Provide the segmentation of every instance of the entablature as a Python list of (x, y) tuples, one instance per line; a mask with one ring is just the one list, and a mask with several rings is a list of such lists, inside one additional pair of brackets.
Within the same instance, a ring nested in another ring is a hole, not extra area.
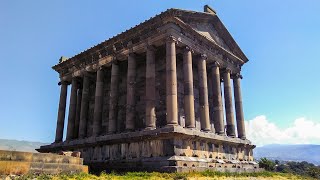
[[(201, 53), (206, 53), (210, 62), (217, 59), (220, 59), (222, 65), (233, 67), (234, 71), (240, 71), (241, 66), (247, 61), (244, 55), (240, 53), (241, 57), (244, 57), (245, 59), (240, 58), (231, 52), (204, 36), (200, 34), (195, 30), (186, 22), (190, 21), (201, 20), (201, 22), (214, 22), (218, 23), (218, 28), (222, 29), (223, 24), (221, 22), (215, 14), (174, 9), (170, 9), (146, 21), (99, 44), (73, 57), (63, 61), (53, 67), (60, 75), (62, 77), (72, 74), (79, 76), (79, 71), (83, 71), (83, 69), (95, 69), (100, 66), (110, 63), (114, 59), (126, 59), (129, 50), (139, 53), (140, 51), (145, 49), (146, 44), (158, 46), (162, 43), (163, 36), (170, 31), (175, 36), (179, 39), (180, 38), (181, 43), (189, 46)], [(227, 30), (222, 33), (228, 34)], [(237, 46), (236, 42), (233, 46)]]

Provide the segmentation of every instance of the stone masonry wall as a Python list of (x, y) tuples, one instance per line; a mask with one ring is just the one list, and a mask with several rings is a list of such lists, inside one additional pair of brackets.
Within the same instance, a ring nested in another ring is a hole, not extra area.
[(211, 142), (204, 139), (192, 138), (186, 138), (176, 137), (173, 139), (153, 139), (135, 142), (117, 143), (113, 144), (99, 145), (77, 149), (77, 150), (81, 151), (81, 155), (86, 163), (95, 162), (102, 162), (112, 160), (132, 160), (142, 158), (150, 158), (163, 157), (180, 156), (188, 158), (196, 157), (197, 158), (217, 160), (222, 160), (228, 162), (233, 160), (246, 161), (253, 161), (252, 152), (251, 147), (238, 146), (234, 144), (230, 144), (226, 142)]

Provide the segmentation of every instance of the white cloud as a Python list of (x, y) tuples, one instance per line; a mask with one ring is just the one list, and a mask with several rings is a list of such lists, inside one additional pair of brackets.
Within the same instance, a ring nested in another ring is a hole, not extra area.
[(247, 138), (252, 141), (252, 143), (258, 146), (269, 144), (320, 144), (320, 124), (312, 121), (305, 118), (299, 118), (295, 120), (293, 124), (288, 127), (283, 129), (279, 128), (276, 124), (269, 122), (266, 116), (262, 115), (256, 117), (253, 119), (245, 122)]

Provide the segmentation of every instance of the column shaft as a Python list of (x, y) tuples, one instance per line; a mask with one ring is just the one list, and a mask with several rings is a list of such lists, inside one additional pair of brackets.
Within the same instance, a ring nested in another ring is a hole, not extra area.
[(80, 115), (81, 109), (82, 93), (82, 88), (80, 88), (78, 89), (77, 100), (76, 115), (75, 120), (74, 135), (74, 137), (72, 138), (77, 139), (79, 136), (79, 131)]
[(112, 64), (111, 77), (110, 91), (109, 112), (109, 120), (108, 133), (112, 133), (116, 132), (116, 128), (117, 112), (117, 108), (118, 102), (117, 104), (118, 99), (118, 95), (119, 73), (119, 68), (118, 64), (114, 63)]
[(66, 106), (67, 90), (67, 83), (65, 82), (61, 82), (60, 98), (59, 103), (58, 113), (57, 122), (56, 133), (55, 142), (62, 142), (63, 136), (64, 125), (65, 115)]
[(70, 140), (73, 139), (74, 134), (75, 120), (76, 115), (77, 97), (78, 83), (76, 79), (74, 77), (72, 80), (71, 94), (70, 96), (69, 113), (68, 120), (67, 131), (67, 135), (66, 140)]
[(227, 69), (226, 70), (223, 75), (224, 75), (224, 92), (225, 104), (226, 116), (227, 130), (227, 135), (231, 137), (235, 137), (235, 130), (234, 119), (234, 115), (232, 103), (232, 95), (230, 79), (230, 71), (231, 70)]
[(192, 54), (190, 49), (188, 48), (186, 48), (186, 49), (183, 56), (183, 63), (184, 83), (184, 102), (185, 122), (185, 126), (188, 128), (195, 128), (195, 118), (194, 103), (194, 99), (193, 80), (192, 59)]
[(215, 129), (216, 133), (220, 135), (224, 135), (224, 124), (223, 107), (221, 93), (221, 89), (220, 72), (219, 67), (216, 62), (215, 64), (212, 68), (212, 74), (213, 78), (212, 79), (213, 85), (212, 89), (213, 87), (213, 116)]
[(236, 75), (233, 80), (234, 94), (235, 101), (236, 117), (237, 125), (238, 137), (242, 139), (246, 139), (245, 129), (244, 118), (242, 103), (241, 85), (240, 84), (241, 75)]
[(126, 130), (127, 130), (131, 131), (135, 129), (135, 97), (136, 71), (136, 59), (134, 54), (132, 53), (130, 53), (128, 57), (127, 85), (127, 98), (126, 117), (126, 121), (125, 125)]
[(199, 85), (199, 97), (200, 113), (200, 117), (201, 129), (204, 131), (210, 131), (210, 121), (209, 112), (208, 93), (207, 79), (206, 62), (206, 57), (201, 56), (198, 61), (198, 67)]
[(85, 75), (83, 78), (83, 87), (82, 92), (81, 109), (80, 116), (79, 133), (79, 137), (81, 138), (85, 138), (87, 134), (87, 120), (88, 116), (89, 100), (89, 91), (90, 81), (89, 77)]
[(178, 125), (178, 111), (177, 90), (177, 84), (176, 63), (176, 52), (175, 41), (173, 37), (169, 37), (166, 42), (166, 109), (167, 115), (166, 119), (167, 121), (167, 125)]
[(101, 68), (97, 70), (96, 84), (95, 95), (94, 115), (93, 130), (93, 136), (97, 136), (100, 134), (102, 123), (102, 108), (103, 98), (104, 74), (102, 69)]
[(146, 63), (146, 129), (155, 129), (156, 127), (156, 123), (155, 104), (155, 57), (155, 50), (153, 47), (149, 47), (147, 48)]

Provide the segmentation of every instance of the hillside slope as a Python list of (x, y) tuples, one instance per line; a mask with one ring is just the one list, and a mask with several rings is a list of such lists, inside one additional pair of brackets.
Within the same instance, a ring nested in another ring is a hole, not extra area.
[(320, 145), (304, 144), (306, 145), (300, 144), (302, 145), (291, 145), (275, 144), (271, 144), (273, 145), (268, 145), (260, 147), (255, 148), (254, 151), (254, 156), (257, 160), (258, 159), (262, 157), (265, 157), (269, 159), (275, 159), (283, 161), (305, 161), (318, 165), (320, 165)]
[(17, 151), (34, 152), (38, 152), (34, 149), (36, 149), (43, 145), (48, 144), (49, 143), (34, 142), (24, 141), (12, 140), (4, 139), (0, 139), (0, 150), (8, 150)]

